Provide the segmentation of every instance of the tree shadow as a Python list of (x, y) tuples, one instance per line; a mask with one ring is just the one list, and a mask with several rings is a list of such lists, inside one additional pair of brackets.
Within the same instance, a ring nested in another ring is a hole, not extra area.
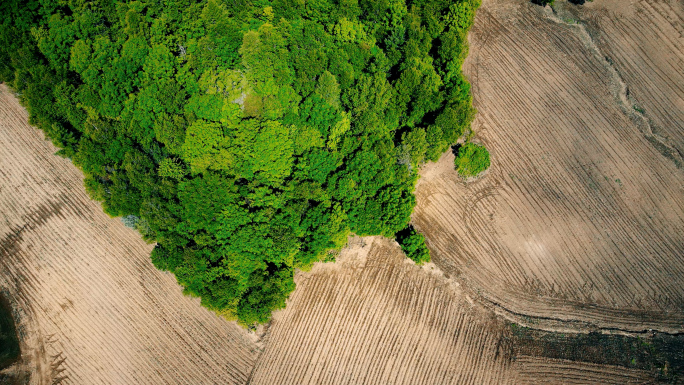
[(531, 0), (532, 3), (536, 5), (538, 5), (544, 7), (547, 5), (552, 5), (553, 1), (554, 0)]
[(21, 356), (20, 351), (19, 341), (12, 313), (11, 305), (2, 293), (0, 293), (0, 370), (7, 368), (19, 360), (20, 356)]
[(451, 146), (452, 154), (453, 152), (454, 156), (458, 156), (460, 150), (463, 146), (463, 145), (459, 143)]

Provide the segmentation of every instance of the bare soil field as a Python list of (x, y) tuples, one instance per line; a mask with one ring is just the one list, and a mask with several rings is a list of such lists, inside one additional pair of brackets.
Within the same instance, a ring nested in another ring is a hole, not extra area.
[[(661, 367), (677, 363), (677, 354), (657, 347), (659, 355), (608, 350), (617, 343), (597, 344), (590, 338), (564, 336), (560, 338), (515, 327), (468, 297), (456, 282), (445, 278), (432, 264), (420, 268), (406, 259), (396, 243), (379, 237), (353, 239), (334, 264), (318, 264), (308, 273), (300, 273), (296, 278), (298, 285), (285, 310), (277, 312), (264, 340), (265, 348), (252, 373), (251, 384), (575, 384), (637, 384), (652, 383)], [(619, 347), (643, 343), (632, 338), (621, 337)], [(638, 367), (628, 368), (632, 355), (639, 359)], [(663, 340), (673, 346), (672, 337)]]
[(34, 384), (217, 384), (245, 383), (260, 350), (256, 340), (238, 325), (226, 321), (200, 306), (199, 301), (183, 295), (173, 276), (156, 270), (148, 258), (151, 247), (141, 240), (138, 233), (125, 227), (119, 219), (108, 217), (97, 202), (91, 201), (84, 190), (81, 172), (67, 160), (54, 155), (56, 150), (38, 130), (28, 125), (26, 112), (4, 85), (0, 85), (0, 272), (0, 288), (8, 293), (18, 320), (17, 328), (22, 342), (22, 361)]
[(586, 7), (573, 7), (563, 8), (561, 14), (569, 20), (577, 19), (584, 23), (600, 51), (616, 70), (618, 75), (628, 87), (625, 91), (632, 114), (641, 114), (645, 118), (639, 126), (648, 139), (658, 147), (664, 155), (672, 159), (680, 168), (684, 166), (684, 68), (684, 2), (674, 0), (645, 0), (630, 6), (624, 2), (617, 2), (604, 4), (600, 1), (588, 3)]
[(521, 0), (484, 0), (470, 36), (471, 48), (464, 70), (471, 81), (478, 114), (474, 126), (479, 138), (491, 151), (492, 166), (486, 176), (465, 184), (453, 169), (453, 154), (445, 154), (439, 162), (424, 168), (416, 191), (418, 202), (412, 222), (425, 234), (436, 264), (498, 312), (520, 323), (549, 330), (587, 330), (640, 331), (651, 329), (672, 332), (684, 331), (684, 171), (677, 167), (684, 129), (682, 101), (684, 97), (681, 2), (665, 1), (606, 2), (598, 0), (585, 9), (557, 0), (558, 14)]
[(298, 285), (285, 310), (277, 313), (265, 340), (266, 348), (256, 366), (252, 380), (253, 384), (501, 384), (509, 382), (511, 358), (503, 337), (507, 329), (505, 323), (480, 306), (470, 304), (457, 288), (438, 275), (407, 261), (397, 243), (378, 237), (357, 239), (354, 245), (344, 251), (335, 264), (317, 264), (311, 272), (297, 276)]

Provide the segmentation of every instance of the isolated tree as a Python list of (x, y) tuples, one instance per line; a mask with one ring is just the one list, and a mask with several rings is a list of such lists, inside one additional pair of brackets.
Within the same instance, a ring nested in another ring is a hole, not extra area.
[(415, 262), (420, 265), (430, 261), (430, 253), (425, 243), (425, 239), (423, 235), (415, 231), (412, 225), (410, 225), (396, 234), (396, 240), (400, 245), (406, 256)]
[(456, 147), (457, 153), (454, 161), (456, 170), (458, 171), (459, 175), (465, 178), (478, 176), (481, 173), (488, 169), (490, 165), (490, 158), (489, 153), (485, 147), (481, 145), (473, 143), (467, 143)]

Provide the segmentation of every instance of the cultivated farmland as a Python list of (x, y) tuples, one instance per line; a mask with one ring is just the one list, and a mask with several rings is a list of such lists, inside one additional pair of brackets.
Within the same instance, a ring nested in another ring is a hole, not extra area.
[[(610, 364), (597, 365), (587, 361), (597, 360), (587, 352), (601, 352), (600, 348), (591, 344), (574, 342), (564, 354), (572, 353), (572, 359), (558, 359), (546, 337), (527, 332), (534, 338), (522, 338), (523, 333), (471, 299), (456, 282), (444, 278), (441, 272), (430, 264), (421, 268), (406, 260), (397, 244), (379, 237), (352, 239), (335, 264), (317, 264), (311, 272), (297, 275), (298, 287), (285, 310), (276, 313), (268, 333), (264, 339), (265, 348), (256, 365), (252, 377), (252, 384), (546, 384), (588, 384), (644, 383), (654, 379), (654, 372)], [(656, 368), (649, 363), (655, 358), (646, 355), (641, 368)], [(670, 353), (660, 361), (671, 364), (678, 355)], [(620, 356), (629, 357), (629, 351), (623, 351)]]
[(645, 119), (640, 121), (639, 127), (649, 140), (667, 157), (673, 160), (680, 168), (684, 166), (684, 69), (684, 43), (682, 39), (684, 35), (684, 4), (680, 1), (665, 1), (645, 0), (632, 7), (625, 7), (622, 1), (588, 3), (586, 7), (571, 7), (564, 13), (567, 20), (578, 19), (585, 23), (599, 50), (614, 67), (626, 86), (625, 92), (628, 104), (632, 109), (629, 114), (641, 114)]
[(318, 265), (308, 274), (300, 275), (297, 289), (286, 309), (276, 314), (267, 339), (265, 350), (255, 369), (253, 384), (355, 384), (360, 383), (383, 384), (428, 384), (451, 383), (465, 384), (506, 383), (509, 376), (510, 354), (502, 339), (506, 324), (481, 307), (469, 304), (460, 290), (439, 276), (406, 261), (398, 245), (385, 239), (374, 237), (354, 240), (352, 246), (345, 250), (336, 265)]
[[(471, 79), (478, 116), (474, 124), (480, 139), (491, 151), (492, 165), (486, 178), (464, 184), (453, 170), (453, 154), (447, 154), (437, 163), (425, 167), (417, 189), (418, 204), (413, 217), (415, 226), (425, 234), (436, 264), (496, 309), (521, 322), (552, 330), (608, 328), (632, 331), (651, 329), (674, 332), (684, 330), (684, 175), (675, 157), (662, 155), (676, 153), (684, 127), (681, 117), (684, 91), (681, 39), (670, 38), (682, 24), (681, 3), (643, 1), (617, 7), (625, 13), (603, 9), (600, 1), (581, 12), (565, 2), (558, 2), (558, 13), (520, 1), (484, 1), (470, 36), (471, 48), (464, 70)], [(592, 28), (608, 28), (600, 33), (576, 23), (567, 8), (587, 17)], [(657, 103), (660, 98), (668, 101), (658, 108), (645, 102)], [(668, 139), (652, 134), (656, 125)], [(639, 64), (658, 56), (651, 64)], [(636, 24), (649, 26), (642, 31)]]

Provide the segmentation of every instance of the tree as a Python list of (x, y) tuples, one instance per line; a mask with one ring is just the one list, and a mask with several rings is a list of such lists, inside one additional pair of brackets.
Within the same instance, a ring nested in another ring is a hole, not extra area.
[(454, 161), (457, 172), (458, 171), (459, 175), (465, 178), (470, 177), (475, 177), (489, 168), (490, 164), (490, 158), (489, 153), (484, 146), (472, 143), (467, 143), (463, 145), (458, 146), (456, 150), (457, 154)]
[(402, 150), (407, 152), (410, 160), (409, 164), (415, 167), (419, 166), (425, 161), (428, 148), (428, 144), (425, 130), (421, 128), (417, 128), (402, 135)]
[(159, 165), (158, 172), (159, 176), (165, 178), (170, 178), (179, 181), (183, 179), (187, 173), (184, 166), (174, 159), (170, 158), (165, 158)]
[(336, 108), (339, 108), (340, 104), (340, 89), (339, 85), (335, 76), (328, 71), (324, 71), (318, 80), (318, 83), (316, 89), (316, 93), (322, 97), (327, 103)]
[(221, 149), (224, 138), (223, 131), (220, 124), (210, 122), (203, 120), (197, 120), (188, 127), (185, 142), (183, 146), (183, 153), (184, 159), (188, 160), (193, 173), (201, 173), (209, 168), (218, 169), (229, 167), (227, 164), (216, 164), (217, 157)]
[(426, 245), (424, 236), (420, 233), (416, 232), (412, 225), (409, 226), (398, 232), (395, 237), (397, 241), (400, 245), (406, 256), (415, 262), (419, 265), (430, 262), (430, 252)]

